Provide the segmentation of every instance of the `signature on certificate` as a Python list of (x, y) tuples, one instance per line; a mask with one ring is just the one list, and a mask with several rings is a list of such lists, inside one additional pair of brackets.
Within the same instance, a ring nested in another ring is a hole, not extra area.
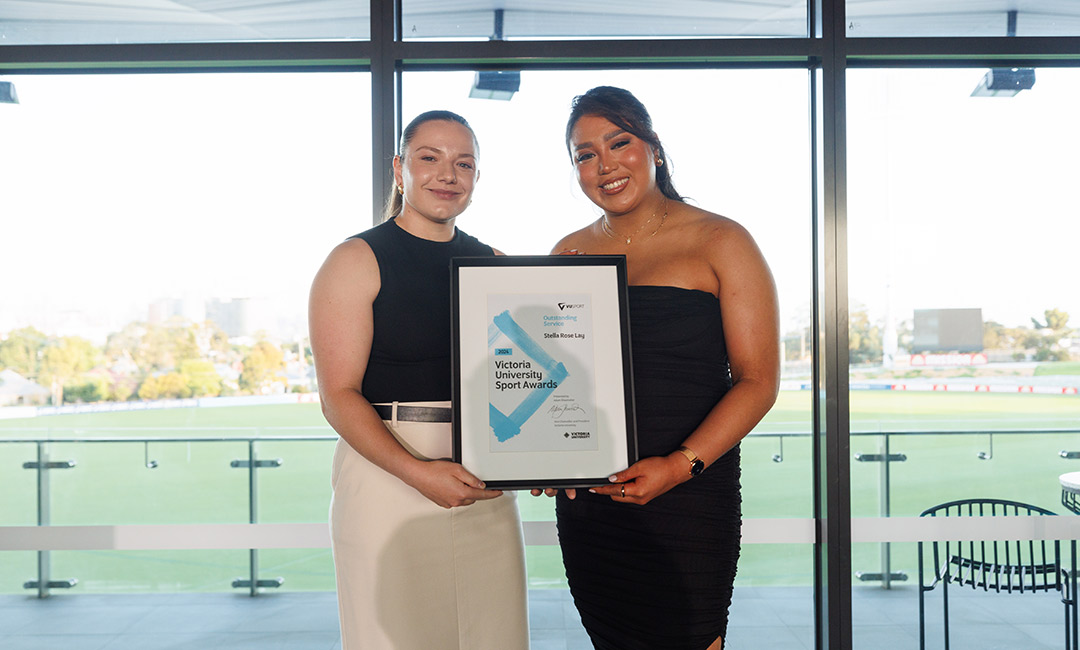
[(576, 403), (572, 402), (568, 403), (561, 403), (553, 404), (548, 410), (548, 412), (552, 418), (558, 418), (570, 413), (576, 412), (582, 414), (586, 413), (584, 409)]

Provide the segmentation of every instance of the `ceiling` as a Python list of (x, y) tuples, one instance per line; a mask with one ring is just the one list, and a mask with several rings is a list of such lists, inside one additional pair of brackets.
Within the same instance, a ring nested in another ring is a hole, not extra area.
[[(369, 34), (368, 0), (0, 0), (0, 45), (134, 43), (285, 40), (366, 39)], [(805, 35), (806, 3), (789, 0), (596, 0), (585, 4), (577, 0), (536, 1), (532, 0), (404, 0), (403, 28), (407, 39), (487, 39), (494, 35), (496, 9), (503, 9), (503, 35), (508, 39), (611, 38), (628, 37), (797, 37)], [(1008, 10), (1017, 10), (1016, 36), (1080, 36), (1080, 3), (1075, 0), (848, 0), (848, 36), (1005, 36)]]

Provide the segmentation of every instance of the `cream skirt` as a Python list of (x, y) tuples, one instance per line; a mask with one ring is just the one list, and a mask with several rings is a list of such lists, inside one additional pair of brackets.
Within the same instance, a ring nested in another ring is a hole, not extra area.
[[(333, 460), (330, 526), (336, 577), (343, 650), (513, 650), (529, 648), (523, 539), (514, 493), (462, 507), (443, 509), (392, 475), (369, 462), (339, 438)], [(426, 459), (451, 457), (451, 424), (386, 421), (386, 425), (411, 454)], [(449, 402), (422, 402), (413, 405), (449, 406)]]

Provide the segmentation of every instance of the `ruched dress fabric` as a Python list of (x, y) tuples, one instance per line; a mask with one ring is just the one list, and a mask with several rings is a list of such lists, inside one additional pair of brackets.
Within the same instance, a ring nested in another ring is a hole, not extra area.
[[(556, 501), (558, 533), (571, 594), (595, 648), (602, 650), (702, 650), (726, 633), (728, 612), (740, 549), (741, 508), (739, 452), (738, 445), (697, 476), (642, 506), (622, 503), (578, 489), (575, 501), (560, 493)], [(676, 450), (732, 386), (718, 299), (707, 292), (660, 286), (630, 286), (629, 303), (639, 457), (664, 456)]]
[[(330, 522), (343, 650), (525, 650), (529, 645), (523, 537), (514, 493), (466, 506), (444, 509), (356, 452), (347, 442), (339, 438), (333, 459)], [(450, 258), (457, 256), (491, 256), (492, 249), (458, 230), (451, 242), (435, 242), (414, 237), (390, 220), (358, 236), (368, 242), (379, 264), (381, 287), (373, 306), (374, 340), (361, 392), (371, 402), (449, 408), (451, 387), (450, 306)], [(390, 420), (383, 422), (392, 435), (415, 457), (425, 459), (449, 458), (452, 453), (452, 424)]]

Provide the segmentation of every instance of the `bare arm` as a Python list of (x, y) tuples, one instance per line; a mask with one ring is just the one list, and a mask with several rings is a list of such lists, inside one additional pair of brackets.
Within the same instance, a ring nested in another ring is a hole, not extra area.
[(479, 499), (492, 498), (502, 493), (484, 490), (481, 482), (458, 464), (446, 461), (423, 461), (412, 456), (387, 429), (374, 409), (361, 393), (363, 380), (370, 354), (374, 328), (372, 306), (380, 287), (378, 264), (369, 246), (363, 240), (353, 239), (335, 247), (317, 274), (311, 289), (309, 304), (309, 327), (323, 413), (332, 427), (352, 448), (376, 465), (397, 477), (442, 507), (468, 505)]
[(733, 386), (717, 404), (698, 428), (683, 443), (709, 465), (742, 440), (775, 403), (780, 379), (778, 302), (773, 277), (757, 245), (744, 229), (736, 225), (724, 238), (724, 245), (715, 248), (712, 264), (720, 281), (720, 300), (724, 323), (725, 341), (731, 367)]

